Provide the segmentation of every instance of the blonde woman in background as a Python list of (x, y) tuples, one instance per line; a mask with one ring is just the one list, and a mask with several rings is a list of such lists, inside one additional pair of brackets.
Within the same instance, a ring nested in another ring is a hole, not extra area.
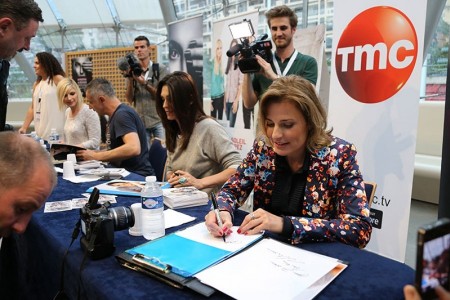
[(224, 104), (224, 93), (225, 95), (224, 86), (224, 74), (222, 64), (222, 41), (219, 39), (217, 39), (215, 45), (215, 52), (213, 68), (211, 84), (211, 92), (210, 90), (212, 105), (211, 116), (219, 120), (223, 120)]
[(61, 80), (57, 86), (57, 93), (59, 104), (61, 110), (67, 107), (65, 114), (66, 119), (64, 127), (63, 138), (64, 143), (79, 146), (88, 149), (99, 149), (101, 133), (99, 116), (94, 110), (90, 109), (88, 105), (83, 102), (82, 92), (77, 84), (73, 79), (66, 78)]

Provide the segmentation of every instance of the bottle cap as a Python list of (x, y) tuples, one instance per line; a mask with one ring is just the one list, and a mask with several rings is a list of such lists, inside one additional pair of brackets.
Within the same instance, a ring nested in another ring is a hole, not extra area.
[(148, 182), (156, 182), (156, 176), (146, 176), (146, 177), (145, 181)]

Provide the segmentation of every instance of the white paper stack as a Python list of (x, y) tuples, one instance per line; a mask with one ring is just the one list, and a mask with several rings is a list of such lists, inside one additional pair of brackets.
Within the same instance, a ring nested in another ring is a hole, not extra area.
[(190, 207), (197, 206), (206, 205), (208, 202), (208, 194), (205, 192), (199, 190), (194, 187), (182, 187), (180, 188), (173, 188), (163, 189), (164, 204), (173, 209)]

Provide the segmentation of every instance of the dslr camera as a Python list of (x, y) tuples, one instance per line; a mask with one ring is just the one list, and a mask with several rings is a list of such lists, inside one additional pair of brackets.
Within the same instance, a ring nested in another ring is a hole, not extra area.
[(117, 65), (119, 69), (123, 72), (123, 76), (125, 77), (140, 76), (143, 72), (139, 62), (135, 56), (131, 53), (130, 53), (125, 56), (126, 57), (119, 58), (118, 62), (117, 60)]
[(260, 66), (256, 59), (256, 55), (260, 56), (269, 63), (271, 63), (273, 58), (272, 50), (272, 44), (270, 40), (265, 40), (269, 35), (264, 34), (255, 39), (254, 36), (254, 32), (251, 20), (244, 19), (242, 22), (234, 23), (229, 25), (230, 31), (234, 39), (242, 41), (241, 43), (231, 47), (226, 53), (229, 58), (240, 53), (242, 57), (238, 61), (238, 67), (242, 73), (254, 73), (260, 71)]
[(100, 191), (95, 187), (88, 202), (85, 206), (81, 208), (80, 213), (82, 236), (80, 240), (81, 247), (93, 260), (104, 258), (109, 256), (115, 251), (114, 240), (114, 231), (119, 231), (134, 226), (135, 219), (132, 210), (128, 207), (110, 207), (111, 203), (98, 204), (99, 192)]

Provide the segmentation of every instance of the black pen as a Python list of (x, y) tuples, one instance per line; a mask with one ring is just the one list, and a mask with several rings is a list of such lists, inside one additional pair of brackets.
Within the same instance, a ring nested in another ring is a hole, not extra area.
[[(211, 192), (211, 199), (213, 204), (214, 210), (217, 220), (219, 226), (223, 231), (223, 224), (221, 219), (220, 216), (218, 205), (214, 192)], [(225, 243), (226, 241), (225, 236), (225, 232), (224, 231), (222, 236), (224, 241)]]

